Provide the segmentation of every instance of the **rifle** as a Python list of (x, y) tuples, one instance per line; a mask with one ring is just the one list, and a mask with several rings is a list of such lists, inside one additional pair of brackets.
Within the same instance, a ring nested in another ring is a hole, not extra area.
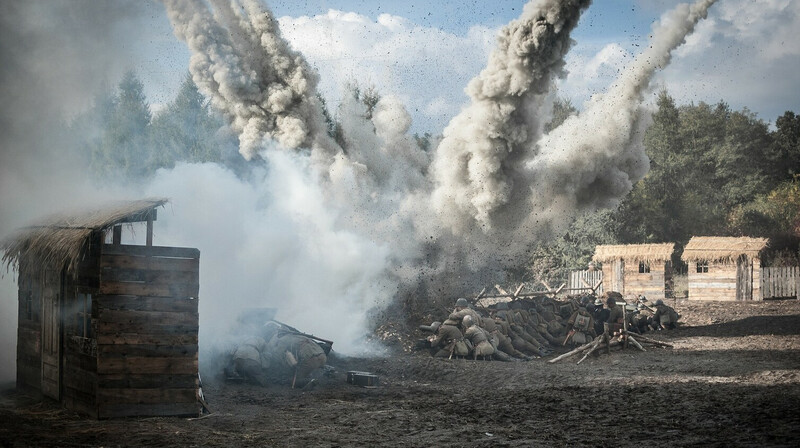
[(576, 332), (573, 328), (572, 330), (570, 330), (563, 343), (562, 342), (562, 346), (566, 345), (566, 344), (569, 340)]
[(333, 341), (332, 341), (315, 336), (311, 334), (301, 332), (295, 328), (274, 319), (271, 320), (288, 330), (290, 330), (286, 332), (313, 339), (322, 342), (331, 346), (333, 345)]

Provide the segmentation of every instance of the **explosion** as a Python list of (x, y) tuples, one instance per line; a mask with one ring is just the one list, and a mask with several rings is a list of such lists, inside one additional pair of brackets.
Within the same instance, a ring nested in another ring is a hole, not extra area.
[[(421, 150), (408, 133), (411, 118), (398, 98), (383, 96), (370, 115), (356, 98), (346, 98), (341, 106), (342, 146), (327, 135), (317, 88), (318, 76), (282, 37), (272, 12), (257, 0), (214, 0), (208, 4), (199, 0), (164, 0), (175, 33), (192, 51), (190, 71), (198, 87), (226, 117), (239, 136), (241, 153), (247, 160), (259, 155), (268, 161), (269, 168), (255, 184), (254, 207), (263, 211), (242, 231), (252, 239), (285, 221), (297, 250), (278, 260), (241, 261), (266, 272), (303, 259), (302, 266), (315, 266), (307, 280), (322, 287), (310, 294), (305, 280), (294, 286), (279, 286), (273, 275), (263, 281), (267, 291), (287, 297), (280, 310), (299, 325), (319, 327), (331, 337), (341, 336), (337, 326), (320, 324), (320, 314), (348, 323), (347, 340), (365, 331), (367, 309), (385, 307), (400, 290), (420, 281), (421, 272), (493, 271), (520, 260), (528, 243), (557, 231), (578, 214), (616, 205), (649, 170), (641, 139), (649, 118), (641, 102), (656, 69), (662, 67), (714, 2), (710, 0), (679, 6), (654, 27), (650, 44), (604, 94), (593, 97), (582, 112), (543, 136), (557, 78), (565, 76), (565, 58), (573, 43), (570, 36), (590, 0), (535, 0), (526, 4), (520, 17), (501, 29), (485, 69), (465, 88), (471, 102), (448, 125), (438, 146), (429, 153)], [(237, 252), (235, 243), (215, 256)], [(472, 281), (463, 281), (461, 289), (475, 288)], [(163, 173), (162, 182), (166, 181), (175, 173)]]

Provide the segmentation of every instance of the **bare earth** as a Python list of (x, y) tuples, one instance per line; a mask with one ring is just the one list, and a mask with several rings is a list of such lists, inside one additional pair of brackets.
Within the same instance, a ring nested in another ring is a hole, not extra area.
[[(341, 446), (609, 446), (783, 446), (800, 447), (800, 300), (755, 303), (676, 303), (684, 324), (678, 331), (654, 333), (654, 337), (673, 343), (674, 349), (649, 348), (645, 354), (632, 349), (591, 357), (578, 366), (575, 358), (551, 365), (543, 360), (515, 363), (432, 359), (422, 354), (400, 354), (391, 358), (336, 360), (337, 375), (322, 379), (319, 388), (304, 393), (276, 386), (265, 389), (244, 384), (210, 384), (204, 388), (214, 414), (198, 419), (174, 418), (141, 418), (99, 421), (85, 419), (50, 402), (40, 403), (12, 390), (0, 393), (0, 447), (23, 446)], [(381, 387), (372, 390), (349, 385), (344, 381), (346, 370), (366, 370), (380, 375)]]

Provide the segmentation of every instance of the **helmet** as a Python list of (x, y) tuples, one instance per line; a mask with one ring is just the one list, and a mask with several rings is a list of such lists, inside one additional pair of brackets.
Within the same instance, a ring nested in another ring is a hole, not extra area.
[(455, 304), (456, 307), (461, 307), (466, 308), (469, 306), (467, 300), (464, 298), (458, 298)]
[(471, 316), (469, 315), (463, 316), (462, 323), (465, 328), (469, 328), (470, 327), (474, 324)]
[(602, 306), (603, 304), (602, 300), (600, 298), (596, 298), (598, 299), (595, 299), (594, 304), (596, 306)]
[(644, 303), (640, 303), (642, 302), (638, 303), (637, 302), (636, 308), (640, 310), (645, 309), (645, 307)]
[(663, 300), (659, 299), (658, 298), (655, 302), (655, 304), (656, 306), (661, 305), (663, 305)]

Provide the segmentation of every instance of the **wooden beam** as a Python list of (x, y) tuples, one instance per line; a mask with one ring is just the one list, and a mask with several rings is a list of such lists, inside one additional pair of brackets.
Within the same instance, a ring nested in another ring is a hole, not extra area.
[(117, 225), (113, 227), (112, 236), (112, 244), (113, 246), (117, 246), (121, 245), (121, 225)]
[(152, 210), (148, 215), (147, 221), (146, 238), (146, 247), (152, 247), (153, 243), (153, 226), (155, 210)]

